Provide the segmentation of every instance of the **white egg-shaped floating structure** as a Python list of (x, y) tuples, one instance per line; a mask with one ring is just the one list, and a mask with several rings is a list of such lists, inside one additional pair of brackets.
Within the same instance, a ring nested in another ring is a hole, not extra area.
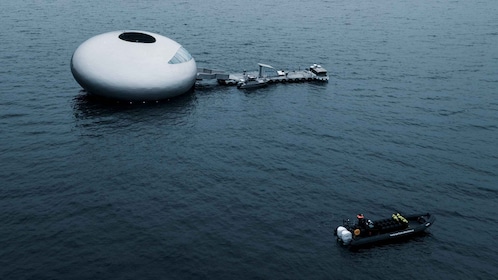
[(140, 31), (114, 31), (95, 36), (82, 43), (75, 51), (71, 60), (71, 70), (75, 79), (88, 93), (112, 99), (132, 101), (152, 101), (170, 98), (186, 93), (194, 86), (197, 72), (196, 62), (189, 52), (178, 43), (171, 39), (155, 33)]

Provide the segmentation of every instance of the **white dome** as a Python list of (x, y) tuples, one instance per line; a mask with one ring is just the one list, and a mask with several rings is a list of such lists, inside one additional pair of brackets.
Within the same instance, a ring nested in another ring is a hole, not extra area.
[(197, 71), (196, 63), (188, 51), (176, 42), (166, 37), (153, 33), (141, 31), (114, 31), (95, 36), (82, 43), (75, 51), (71, 60), (71, 70), (74, 77), (79, 84), (90, 93), (108, 98), (134, 101), (158, 100), (177, 96), (187, 92), (192, 88), (195, 82)]

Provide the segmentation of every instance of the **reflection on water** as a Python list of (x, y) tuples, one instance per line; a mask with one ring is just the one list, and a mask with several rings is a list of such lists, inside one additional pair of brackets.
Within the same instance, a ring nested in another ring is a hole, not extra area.
[(194, 114), (196, 106), (196, 97), (193, 91), (188, 93), (171, 99), (154, 102), (126, 102), (104, 99), (88, 95), (83, 89), (73, 100), (72, 105), (77, 127), (81, 127), (88, 128), (96, 125), (101, 126), (104, 124), (118, 124), (124, 126), (128, 124), (145, 125), (152, 123), (157, 123), (159, 119), (176, 124), (182, 124), (189, 115)]

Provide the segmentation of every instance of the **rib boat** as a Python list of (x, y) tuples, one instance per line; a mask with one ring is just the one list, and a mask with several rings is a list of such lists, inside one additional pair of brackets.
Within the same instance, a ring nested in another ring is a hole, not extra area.
[(435, 220), (435, 216), (429, 213), (406, 215), (395, 213), (389, 218), (374, 221), (367, 219), (361, 214), (357, 214), (357, 222), (353, 223), (348, 219), (343, 221), (342, 225), (337, 227), (334, 233), (337, 238), (338, 243), (351, 249), (355, 249), (369, 245), (397, 240), (410, 237), (423, 232), (433, 224)]

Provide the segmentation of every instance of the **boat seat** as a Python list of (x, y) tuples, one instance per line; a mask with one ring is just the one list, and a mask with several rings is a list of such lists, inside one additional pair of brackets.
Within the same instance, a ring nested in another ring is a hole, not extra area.
[(393, 219), (384, 219), (377, 221), (373, 222), (374, 226), (374, 228), (378, 230), (382, 233), (398, 230), (403, 229), (407, 227), (407, 224)]

